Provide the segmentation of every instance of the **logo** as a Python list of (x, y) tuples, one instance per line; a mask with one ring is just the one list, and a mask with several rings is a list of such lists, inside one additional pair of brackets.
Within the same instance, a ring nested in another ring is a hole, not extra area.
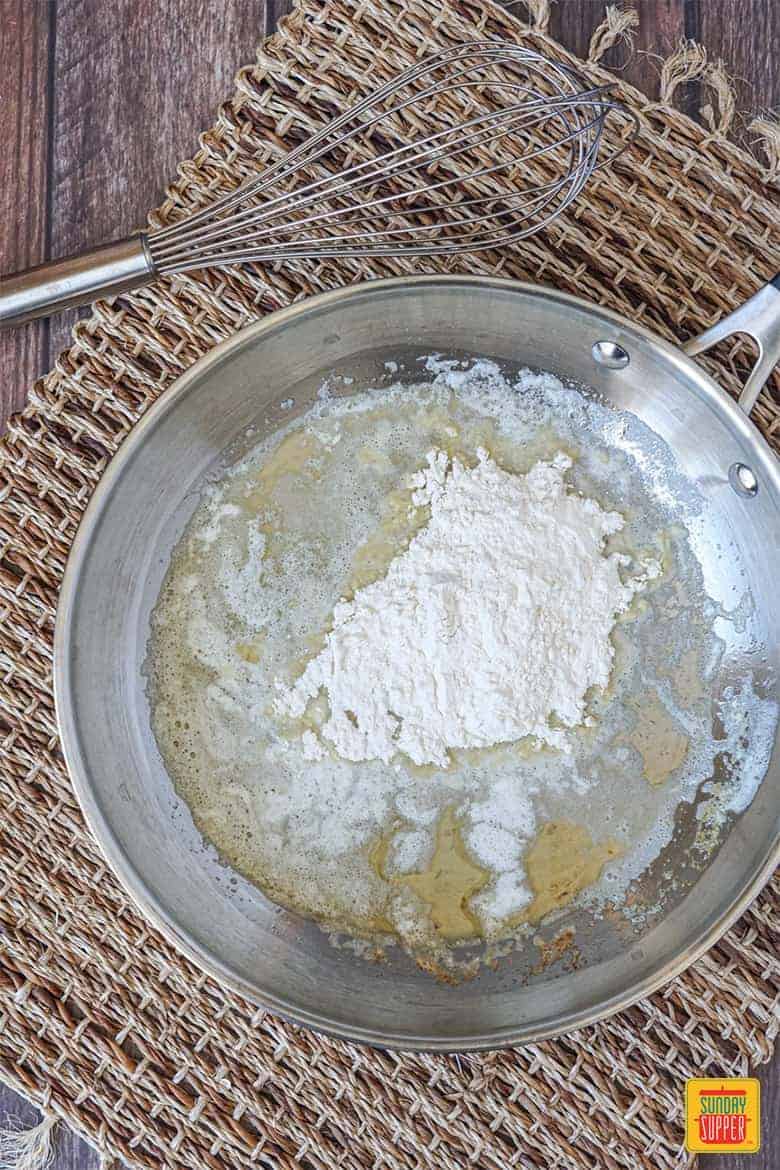
[(690, 1153), (755, 1153), (760, 1148), (760, 1084), (756, 1078), (707, 1079), (695, 1078), (686, 1081), (685, 1102), (686, 1132), (684, 1145)]

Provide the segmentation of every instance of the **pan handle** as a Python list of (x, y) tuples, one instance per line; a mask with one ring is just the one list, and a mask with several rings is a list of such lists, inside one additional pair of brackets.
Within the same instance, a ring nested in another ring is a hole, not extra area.
[(746, 414), (750, 415), (762, 388), (780, 359), (780, 273), (740, 307), (697, 337), (692, 339), (682, 347), (690, 357), (705, 352), (716, 343), (736, 333), (748, 334), (758, 345), (758, 357), (739, 397), (739, 405)]

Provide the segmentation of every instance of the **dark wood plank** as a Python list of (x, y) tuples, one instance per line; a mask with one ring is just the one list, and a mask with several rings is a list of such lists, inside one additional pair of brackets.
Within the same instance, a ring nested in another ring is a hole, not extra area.
[[(56, 1129), (54, 1136), (54, 1159), (49, 1170), (99, 1170), (100, 1158), (97, 1152), (64, 1125), (60, 1125)], [(28, 1129), (37, 1125), (40, 1120), (40, 1113), (23, 1098), (0, 1084), (0, 1128)]]
[(33, 1105), (4, 1085), (0, 1083), (0, 1126), (4, 1128), (18, 1127), (30, 1128), (36, 1125), (40, 1119), (40, 1115)]
[[(57, 256), (128, 234), (144, 224), (147, 209), (160, 201), (180, 159), (190, 157), (197, 148), (197, 134), (211, 125), (217, 105), (231, 90), (235, 71), (252, 58), (265, 28), (265, 0), (112, 0), (58, 0), (54, 79), (57, 98), (53, 122), (52, 216), (51, 231)], [(67, 345), (76, 313), (54, 317), (51, 327), (51, 356)]]
[[(652, 98), (657, 99), (659, 95), (662, 59), (670, 54), (682, 37), (689, 35), (686, 30), (686, 0), (640, 0), (634, 5), (639, 13), (639, 25), (635, 32), (634, 51), (630, 55), (618, 48), (611, 50), (611, 54), (621, 54), (624, 62), (628, 56), (628, 62), (623, 73), (632, 84)], [(688, 97), (689, 90), (681, 87), (680, 96), (677, 100), (678, 107), (692, 114)], [(616, 61), (608, 66), (614, 67), (620, 63)]]
[(714, 3), (707, 0), (688, 0), (694, 7), (693, 35), (704, 43), (713, 59), (722, 59), (727, 72), (735, 84), (738, 112), (733, 134), (737, 140), (749, 138), (746, 126), (751, 113), (761, 110), (776, 110), (780, 105), (780, 6), (777, 0), (718, 0)]
[(276, 28), (280, 19), (289, 12), (290, 12), (293, 6), (292, 0), (266, 0), (265, 7), (265, 35), (270, 35)]
[[(687, 6), (691, 0), (635, 0), (630, 6), (639, 14), (639, 26), (632, 31), (633, 48), (620, 42), (608, 50), (600, 60), (605, 67), (616, 71), (630, 83), (653, 98), (658, 98), (661, 62), (674, 48), (681, 38), (692, 35), (686, 26)], [(550, 34), (582, 58), (586, 58), (593, 33), (604, 18), (604, 5), (598, 0), (564, 0), (551, 8)], [(680, 87), (676, 99), (677, 107), (692, 115), (697, 107), (693, 83)], [(716, 7), (721, 0), (712, 0)]]
[[(47, 257), (48, 241), (47, 225), (50, 110), (49, 64), (52, 46), (54, 9), (43, 3), (31, 3), (27, 0), (0, 0), (0, 110), (2, 114), (2, 148), (0, 159), (0, 273), (14, 271), (42, 262)], [(9, 414), (22, 406), (28, 385), (48, 367), (48, 323), (37, 322), (21, 329), (0, 334), (0, 433)]]

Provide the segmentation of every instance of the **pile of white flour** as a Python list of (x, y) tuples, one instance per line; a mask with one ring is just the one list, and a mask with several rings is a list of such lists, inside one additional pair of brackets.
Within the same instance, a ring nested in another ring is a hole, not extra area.
[(539, 462), (525, 475), (510, 475), (481, 450), (472, 469), (441, 451), (430, 451), (425, 468), (412, 478), (413, 506), (430, 508), (430, 522), (392, 562), (386, 576), (336, 605), (326, 644), (291, 688), (280, 684), (279, 713), (301, 718), (311, 700), (326, 691), (330, 714), (318, 737), (310, 729), (303, 734), (307, 758), (322, 758), (324, 740), (342, 759), (389, 761), (400, 751), (417, 765), (448, 766), (448, 749), (483, 748), (532, 736), (541, 744), (566, 749), (566, 732), (585, 720), (585, 696), (590, 687), (606, 687), (614, 654), (609, 635), (616, 619), (648, 576), (623, 584), (619, 570), (630, 558), (604, 554), (604, 539), (624, 527), (622, 516), (568, 490), (564, 477), (572, 461), (560, 452), (549, 462)]

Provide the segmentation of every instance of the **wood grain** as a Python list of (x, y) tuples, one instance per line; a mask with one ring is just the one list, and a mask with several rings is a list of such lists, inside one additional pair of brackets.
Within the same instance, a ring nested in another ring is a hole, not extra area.
[(714, 4), (703, 0), (688, 0), (696, 7), (696, 36), (706, 45), (712, 59), (722, 59), (726, 70), (736, 85), (738, 112), (733, 136), (739, 140), (750, 139), (747, 127), (751, 114), (760, 110), (777, 110), (780, 105), (780, 5), (777, 0), (719, 0)]
[[(253, 57), (255, 44), (291, 6), (289, 0), (13, 0), (0, 0), (0, 105), (3, 142), (0, 154), (0, 271), (6, 272), (128, 233), (143, 223), (146, 209), (159, 201), (179, 159), (192, 155), (199, 131), (211, 123), (216, 105), (229, 92), (234, 71)], [(633, 0), (641, 18), (632, 56), (620, 45), (610, 50), (603, 62), (649, 94), (657, 97), (660, 62), (683, 36), (701, 40), (736, 80), (741, 123), (734, 128), (738, 138), (751, 111), (776, 107), (780, 102), (780, 3), (776, 0)], [(73, 315), (0, 335), (0, 430), (11, 410), (21, 407), (28, 384), (48, 367), (67, 340)], [(780, 1058), (761, 1072), (764, 1146), (759, 1156), (702, 1158), (705, 1170), (770, 1170), (780, 1159)], [(586, 56), (591, 35), (604, 16), (602, 0), (563, 0), (552, 8), (550, 33), (575, 52)], [(71, 1134), (59, 1133), (54, 1170), (94, 1170), (98, 1156)], [(29, 1126), (38, 1114), (20, 1098), (0, 1085), (0, 1127), (13, 1115)], [(675, 104), (695, 116), (705, 97), (696, 83), (678, 90)]]
[[(0, 159), (0, 272), (14, 271), (43, 262), (48, 257), (49, 235), (48, 202), (48, 166), (51, 104), (50, 61), (53, 44), (54, 7), (23, 0), (0, 0), (0, 110), (2, 114), (2, 149)], [(37, 322), (15, 331), (0, 333), (0, 431), (9, 413), (22, 407), (28, 385), (49, 367), (48, 322)]]
[[(223, 4), (205, 0), (118, 0), (102, 3), (91, 0), (57, 0), (56, 43), (52, 61), (55, 102), (50, 163), (51, 183), (51, 234), (57, 256), (129, 234), (144, 225), (147, 210), (160, 202), (180, 160), (193, 154), (198, 134), (212, 123), (217, 104), (231, 92), (234, 73), (253, 56), (254, 48), (264, 34), (265, 6), (263, 0), (232, 0)], [(53, 318), (50, 333), (51, 359), (67, 344), (76, 312)]]
[(275, 29), (280, 19), (292, 9), (292, 0), (266, 0), (265, 7), (265, 36), (270, 35)]

